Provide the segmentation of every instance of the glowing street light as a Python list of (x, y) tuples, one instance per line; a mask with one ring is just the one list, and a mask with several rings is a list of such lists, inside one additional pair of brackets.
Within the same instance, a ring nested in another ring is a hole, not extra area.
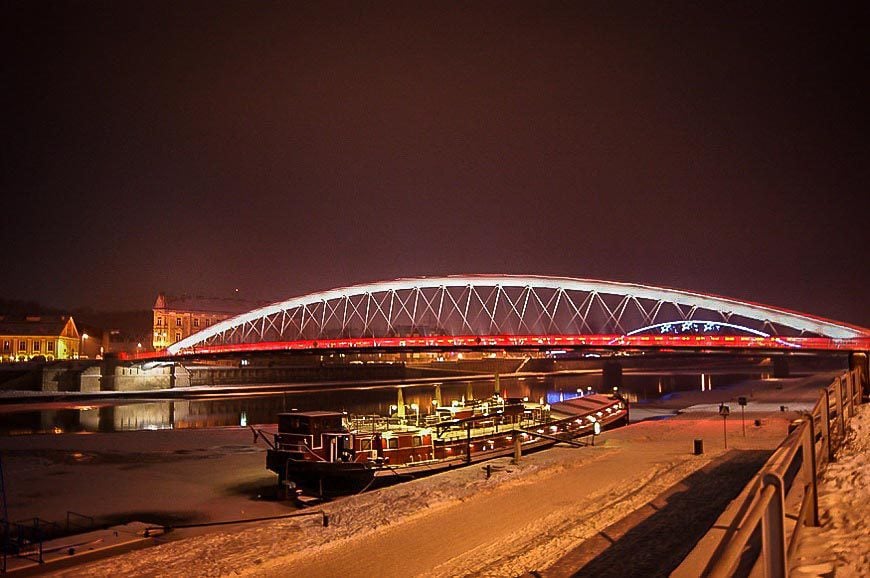
[(89, 339), (89, 337), (87, 333), (82, 333), (80, 343), (79, 358), (84, 357), (85, 342)]
[(419, 405), (416, 403), (412, 403), (410, 406), (411, 409), (415, 411), (415, 423), (419, 428)]

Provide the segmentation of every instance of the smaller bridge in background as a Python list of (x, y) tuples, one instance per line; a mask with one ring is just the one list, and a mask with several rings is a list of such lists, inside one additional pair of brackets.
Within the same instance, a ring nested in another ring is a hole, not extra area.
[(355, 351), (481, 349), (576, 349), (580, 348), (811, 351), (867, 351), (870, 347), (870, 330), (807, 314), (708, 294), (636, 284), (562, 277), (485, 275), (410, 278), (352, 286), (300, 296), (259, 308), (213, 325), (155, 354), (164, 358), (265, 351)]

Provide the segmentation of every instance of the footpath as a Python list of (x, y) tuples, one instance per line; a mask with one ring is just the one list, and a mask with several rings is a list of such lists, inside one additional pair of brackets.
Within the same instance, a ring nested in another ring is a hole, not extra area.
[[(274, 565), (275, 571), (292, 570), (302, 576), (347, 576), (350, 569), (353, 576), (398, 576), (402, 575), (441, 576), (471, 575), (494, 576), (520, 575), (526, 572), (544, 576), (570, 576), (586, 562), (588, 540), (606, 535), (606, 530), (624, 519), (625, 530), (604, 538), (605, 543), (618, 538), (632, 552), (632, 566), (636, 563), (638, 551), (654, 544), (631, 539), (627, 531), (639, 522), (634, 513), (664, 491), (673, 499), (680, 492), (690, 493), (708, 483), (708, 490), (727, 503), (728, 486), (735, 476), (724, 478), (716, 475), (731, 465), (741, 482), (734, 495), (768, 456), (770, 451), (749, 451), (750, 459), (740, 459), (717, 448), (713, 451), (715, 457), (690, 455), (691, 442), (678, 431), (692, 435), (709, 424), (693, 419), (675, 419), (670, 425), (680, 426), (656, 436), (663, 423), (638, 424), (633, 435), (611, 437), (594, 459), (575, 467), (570, 466), (532, 484), (516, 485), (456, 505), (420, 519), (388, 529), (372, 539), (344, 544), (342, 548)], [(658, 505), (663, 526), (653, 534), (687, 538), (693, 534), (692, 523), (698, 508), (683, 506), (668, 508), (667, 497)], [(611, 563), (597, 564), (589, 575), (627, 576), (635, 569), (624, 566), (626, 552), (620, 552)], [(718, 499), (702, 505), (709, 518), (716, 519)], [(747, 445), (766, 445), (760, 436)], [(632, 575), (655, 575), (642, 570)], [(555, 567), (550, 567), (553, 560), (559, 560)]]

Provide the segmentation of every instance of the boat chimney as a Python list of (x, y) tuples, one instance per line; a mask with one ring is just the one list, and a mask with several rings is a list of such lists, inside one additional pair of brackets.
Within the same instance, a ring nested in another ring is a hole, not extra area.
[(397, 390), (397, 414), (398, 418), (403, 419), (405, 418), (405, 406), (404, 402), (403, 391), (400, 386)]

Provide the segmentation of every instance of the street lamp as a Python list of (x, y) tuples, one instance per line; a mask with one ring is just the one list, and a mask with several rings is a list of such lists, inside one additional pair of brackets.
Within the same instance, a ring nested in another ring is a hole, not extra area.
[(83, 353), (84, 355), (85, 344), (89, 337), (87, 333), (83, 333), (81, 336), (80, 344), (79, 357), (80, 358), (84, 357)]
[(415, 417), (416, 421), (415, 422), (417, 427), (419, 427), (419, 406), (417, 403), (413, 403), (410, 405), (411, 409), (415, 411)]

